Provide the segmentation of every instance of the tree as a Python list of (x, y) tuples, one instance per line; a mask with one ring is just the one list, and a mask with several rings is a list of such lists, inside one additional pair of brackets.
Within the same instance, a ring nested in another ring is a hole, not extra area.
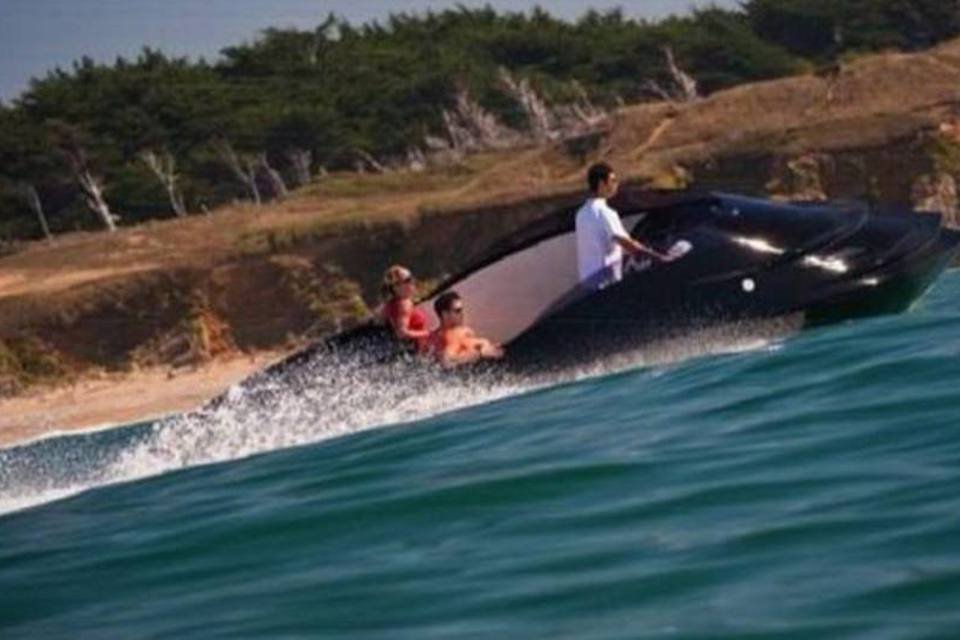
[(217, 137), (213, 142), (213, 146), (218, 156), (234, 175), (249, 191), (254, 203), (260, 205), (262, 200), (256, 177), (257, 173), (257, 159), (247, 154), (238, 154), (229, 138), (225, 137)]
[[(675, 54), (675, 64), (696, 80), (700, 93), (705, 95), (741, 83), (786, 76), (798, 72), (801, 68), (798, 60), (779, 47), (761, 39), (751, 30), (745, 17), (740, 13), (715, 8), (699, 10), (686, 17), (668, 19), (656, 27), (656, 32), (665, 46), (669, 46)], [(670, 70), (670, 64), (667, 60), (658, 64), (659, 73), (666, 83), (674, 82), (674, 72)]]
[(846, 53), (889, 48), (916, 49), (960, 33), (959, 0), (744, 0), (740, 11), (708, 8), (656, 22), (632, 19), (622, 11), (589, 11), (575, 23), (561, 20), (540, 9), (525, 13), (466, 8), (393, 15), (382, 21), (356, 26), (330, 16), (314, 29), (268, 29), (249, 42), (227, 48), (216, 64), (170, 57), (151, 49), (101, 65), (86, 57), (31, 82), (30, 88), (2, 113), (17, 122), (0, 130), (0, 153), (6, 153), (4, 207), (15, 201), (16, 233), (31, 234), (45, 223), (51, 233), (89, 218), (89, 208), (108, 229), (114, 224), (113, 210), (122, 211), (126, 222), (176, 215), (249, 196), (254, 201), (284, 197), (290, 185), (302, 186), (324, 170), (382, 170), (402, 163), (422, 167), (432, 150), (448, 157), (473, 150), (507, 147), (572, 135), (602, 124), (608, 111), (623, 100), (647, 100), (656, 96), (687, 100), (745, 82), (793, 74), (813, 63), (832, 63)]
[(60, 120), (54, 120), (49, 123), (52, 140), (66, 161), (83, 196), (84, 202), (89, 209), (97, 215), (108, 231), (112, 232), (116, 231), (116, 222), (120, 219), (111, 210), (104, 196), (104, 181), (89, 151), (91, 140), (89, 135), (77, 126)]
[(960, 4), (955, 0), (846, 0), (842, 3), (831, 0), (748, 0), (743, 7), (752, 30), (761, 37), (785, 48), (793, 54), (820, 61), (832, 60), (845, 51), (874, 51), (887, 48), (912, 50), (931, 46), (960, 33)]
[(187, 216), (187, 210), (182, 193), (178, 185), (179, 177), (176, 168), (176, 162), (172, 153), (165, 148), (158, 151), (152, 148), (144, 148), (138, 156), (162, 184), (168, 195), (174, 213), (179, 217)]
[(743, 5), (752, 30), (760, 37), (781, 46), (793, 54), (812, 59), (826, 59), (834, 57), (842, 45), (839, 30), (841, 4), (828, 0), (749, 0)]
[(34, 125), (19, 112), (0, 106), (0, 179), (6, 191), (21, 200), (33, 213), (44, 237), (51, 240), (53, 235), (39, 190), (43, 185), (56, 179), (57, 170), (52, 161), (52, 148), (45, 144), (46, 136), (42, 128)]

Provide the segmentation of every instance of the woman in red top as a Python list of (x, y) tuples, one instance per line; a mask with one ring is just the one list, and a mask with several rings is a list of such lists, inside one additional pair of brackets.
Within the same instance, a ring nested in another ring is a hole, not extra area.
[(382, 309), (383, 319), (387, 325), (391, 328), (398, 339), (412, 342), (416, 347), (418, 351), (425, 351), (430, 334), (427, 325), (427, 316), (413, 304), (416, 291), (415, 279), (409, 269), (399, 265), (394, 265), (387, 269), (383, 278), (383, 292), (387, 299)]

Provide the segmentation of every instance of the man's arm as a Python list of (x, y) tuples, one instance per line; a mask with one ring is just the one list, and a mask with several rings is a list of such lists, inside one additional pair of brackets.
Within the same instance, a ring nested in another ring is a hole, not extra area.
[(448, 342), (440, 358), (441, 364), (446, 367), (451, 367), (476, 362), (482, 359), (498, 359), (503, 357), (504, 351), (501, 347), (484, 338), (478, 338), (471, 329), (467, 328), (456, 339)]
[(612, 239), (625, 250), (633, 255), (646, 254), (650, 255), (662, 261), (667, 262), (672, 261), (673, 257), (658, 252), (629, 237), (625, 236), (615, 235)]
[(633, 255), (647, 254), (665, 262), (671, 261), (672, 257), (660, 253), (635, 240), (627, 233), (617, 212), (608, 206), (604, 206), (602, 210), (602, 220), (610, 237), (627, 252)]
[(448, 344), (441, 355), (440, 360), (441, 365), (448, 368), (471, 363), (478, 361), (482, 357), (478, 350), (462, 350), (462, 346), (459, 342), (455, 344)]

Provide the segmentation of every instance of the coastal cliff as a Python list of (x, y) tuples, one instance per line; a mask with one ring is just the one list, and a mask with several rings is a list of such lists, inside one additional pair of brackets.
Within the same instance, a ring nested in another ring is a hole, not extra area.
[(691, 103), (649, 103), (620, 108), (605, 131), (553, 144), (471, 156), (460, 162), (420, 172), (400, 171), (377, 175), (334, 174), (301, 189), (282, 202), (261, 207), (237, 205), (190, 218), (145, 224), (113, 233), (80, 233), (26, 246), (0, 259), (0, 394), (13, 395), (37, 385), (81, 379), (95, 372), (190, 366), (231, 354), (286, 350), (364, 319), (375, 305), (380, 274), (390, 262), (409, 264), (428, 284), (465, 267), (529, 222), (581, 199), (584, 166), (599, 158), (609, 159), (632, 183), (654, 187), (719, 189), (790, 199), (860, 199), (876, 204), (942, 211), (946, 225), (960, 226), (957, 190), (960, 166), (960, 40), (921, 53), (876, 55), (852, 60), (820, 75), (807, 75), (737, 87)]

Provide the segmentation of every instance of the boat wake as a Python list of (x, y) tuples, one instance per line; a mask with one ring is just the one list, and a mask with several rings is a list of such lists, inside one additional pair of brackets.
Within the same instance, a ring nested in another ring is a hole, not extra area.
[(102, 486), (141, 479), (191, 467), (229, 461), (286, 448), (310, 444), (379, 427), (412, 423), (440, 414), (551, 386), (640, 367), (663, 366), (701, 355), (761, 349), (799, 329), (800, 317), (717, 327), (560, 372), (535, 376), (487, 372), (469, 376), (452, 376), (437, 369), (404, 363), (370, 366), (363, 359), (344, 356), (316, 358), (291, 377), (258, 379), (230, 388), (223, 401), (197, 411), (153, 423), (54, 438), (0, 451), (0, 516), (57, 500)]

